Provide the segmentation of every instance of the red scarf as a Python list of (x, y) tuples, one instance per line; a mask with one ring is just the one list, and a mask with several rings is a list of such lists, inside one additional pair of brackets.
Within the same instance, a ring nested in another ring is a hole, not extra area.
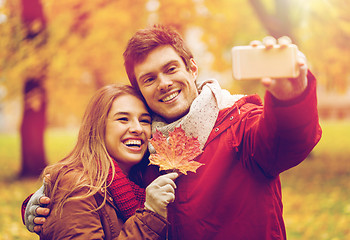
[[(122, 171), (116, 162), (113, 160), (115, 168), (115, 173), (114, 178), (111, 184), (108, 188), (108, 190), (112, 196), (114, 202), (120, 211), (124, 218), (125, 221), (136, 212), (136, 209), (144, 207), (145, 197), (145, 190), (130, 180), (128, 178)], [(109, 174), (107, 178), (107, 183), (110, 183), (112, 176), (112, 166), (109, 170)]]

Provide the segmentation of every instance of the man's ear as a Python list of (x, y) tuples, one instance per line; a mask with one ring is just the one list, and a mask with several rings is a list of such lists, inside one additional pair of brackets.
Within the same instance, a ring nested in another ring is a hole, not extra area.
[(198, 67), (193, 57), (192, 59), (191, 57), (190, 62), (191, 66), (190, 64), (190, 70), (195, 80), (197, 79), (198, 75)]

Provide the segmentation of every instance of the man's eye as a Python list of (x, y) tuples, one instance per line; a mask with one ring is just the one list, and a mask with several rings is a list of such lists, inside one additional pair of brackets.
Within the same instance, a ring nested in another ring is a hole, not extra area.
[(167, 72), (170, 73), (171, 73), (175, 72), (177, 68), (174, 66), (170, 67), (169, 67)]
[(144, 81), (144, 83), (147, 83), (145, 84), (153, 82), (155, 79), (154, 77), (148, 77), (150, 78), (146, 78)]

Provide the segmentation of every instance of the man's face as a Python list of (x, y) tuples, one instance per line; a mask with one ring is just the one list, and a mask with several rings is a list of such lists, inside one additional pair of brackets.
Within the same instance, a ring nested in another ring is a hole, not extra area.
[(140, 90), (151, 110), (164, 118), (168, 122), (172, 122), (177, 120), (187, 114), (192, 103), (198, 94), (195, 83), (198, 71), (198, 69), (193, 59), (191, 61), (190, 71), (187, 71), (185, 64), (181, 58), (172, 47), (167, 45), (158, 47), (149, 53), (146, 59), (142, 62), (135, 65), (134, 70), (137, 82)]

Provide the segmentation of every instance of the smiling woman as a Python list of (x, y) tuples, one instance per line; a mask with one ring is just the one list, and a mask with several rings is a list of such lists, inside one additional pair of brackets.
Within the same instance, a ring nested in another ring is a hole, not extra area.
[[(46, 179), (47, 183), (45, 194), (51, 199), (51, 213), (43, 224), (40, 239), (63, 239), (69, 237), (75, 239), (102, 239), (133, 238), (140, 239), (144, 237), (151, 239), (161, 239), (165, 237), (167, 225), (166, 215), (167, 205), (174, 200), (175, 184), (173, 180), (178, 176), (177, 172), (157, 177), (148, 187), (145, 194), (144, 188), (155, 176), (145, 174), (148, 163), (147, 144), (151, 134), (151, 118), (147, 108), (136, 91), (131, 86), (117, 85), (109, 85), (99, 90), (92, 98), (85, 113), (78, 137), (77, 144), (69, 155), (57, 163), (48, 167), (43, 171), (43, 175), (50, 174), (50, 177)], [(26, 214), (31, 210), (28, 206)]]
[(132, 166), (140, 162), (140, 161), (147, 151), (147, 142), (151, 135), (151, 131), (150, 127), (151, 123), (151, 118), (143, 102), (138, 98), (132, 95), (123, 95), (114, 101), (108, 114), (106, 126), (106, 148), (111, 157), (117, 161), (119, 166), (125, 174), (128, 174)]

